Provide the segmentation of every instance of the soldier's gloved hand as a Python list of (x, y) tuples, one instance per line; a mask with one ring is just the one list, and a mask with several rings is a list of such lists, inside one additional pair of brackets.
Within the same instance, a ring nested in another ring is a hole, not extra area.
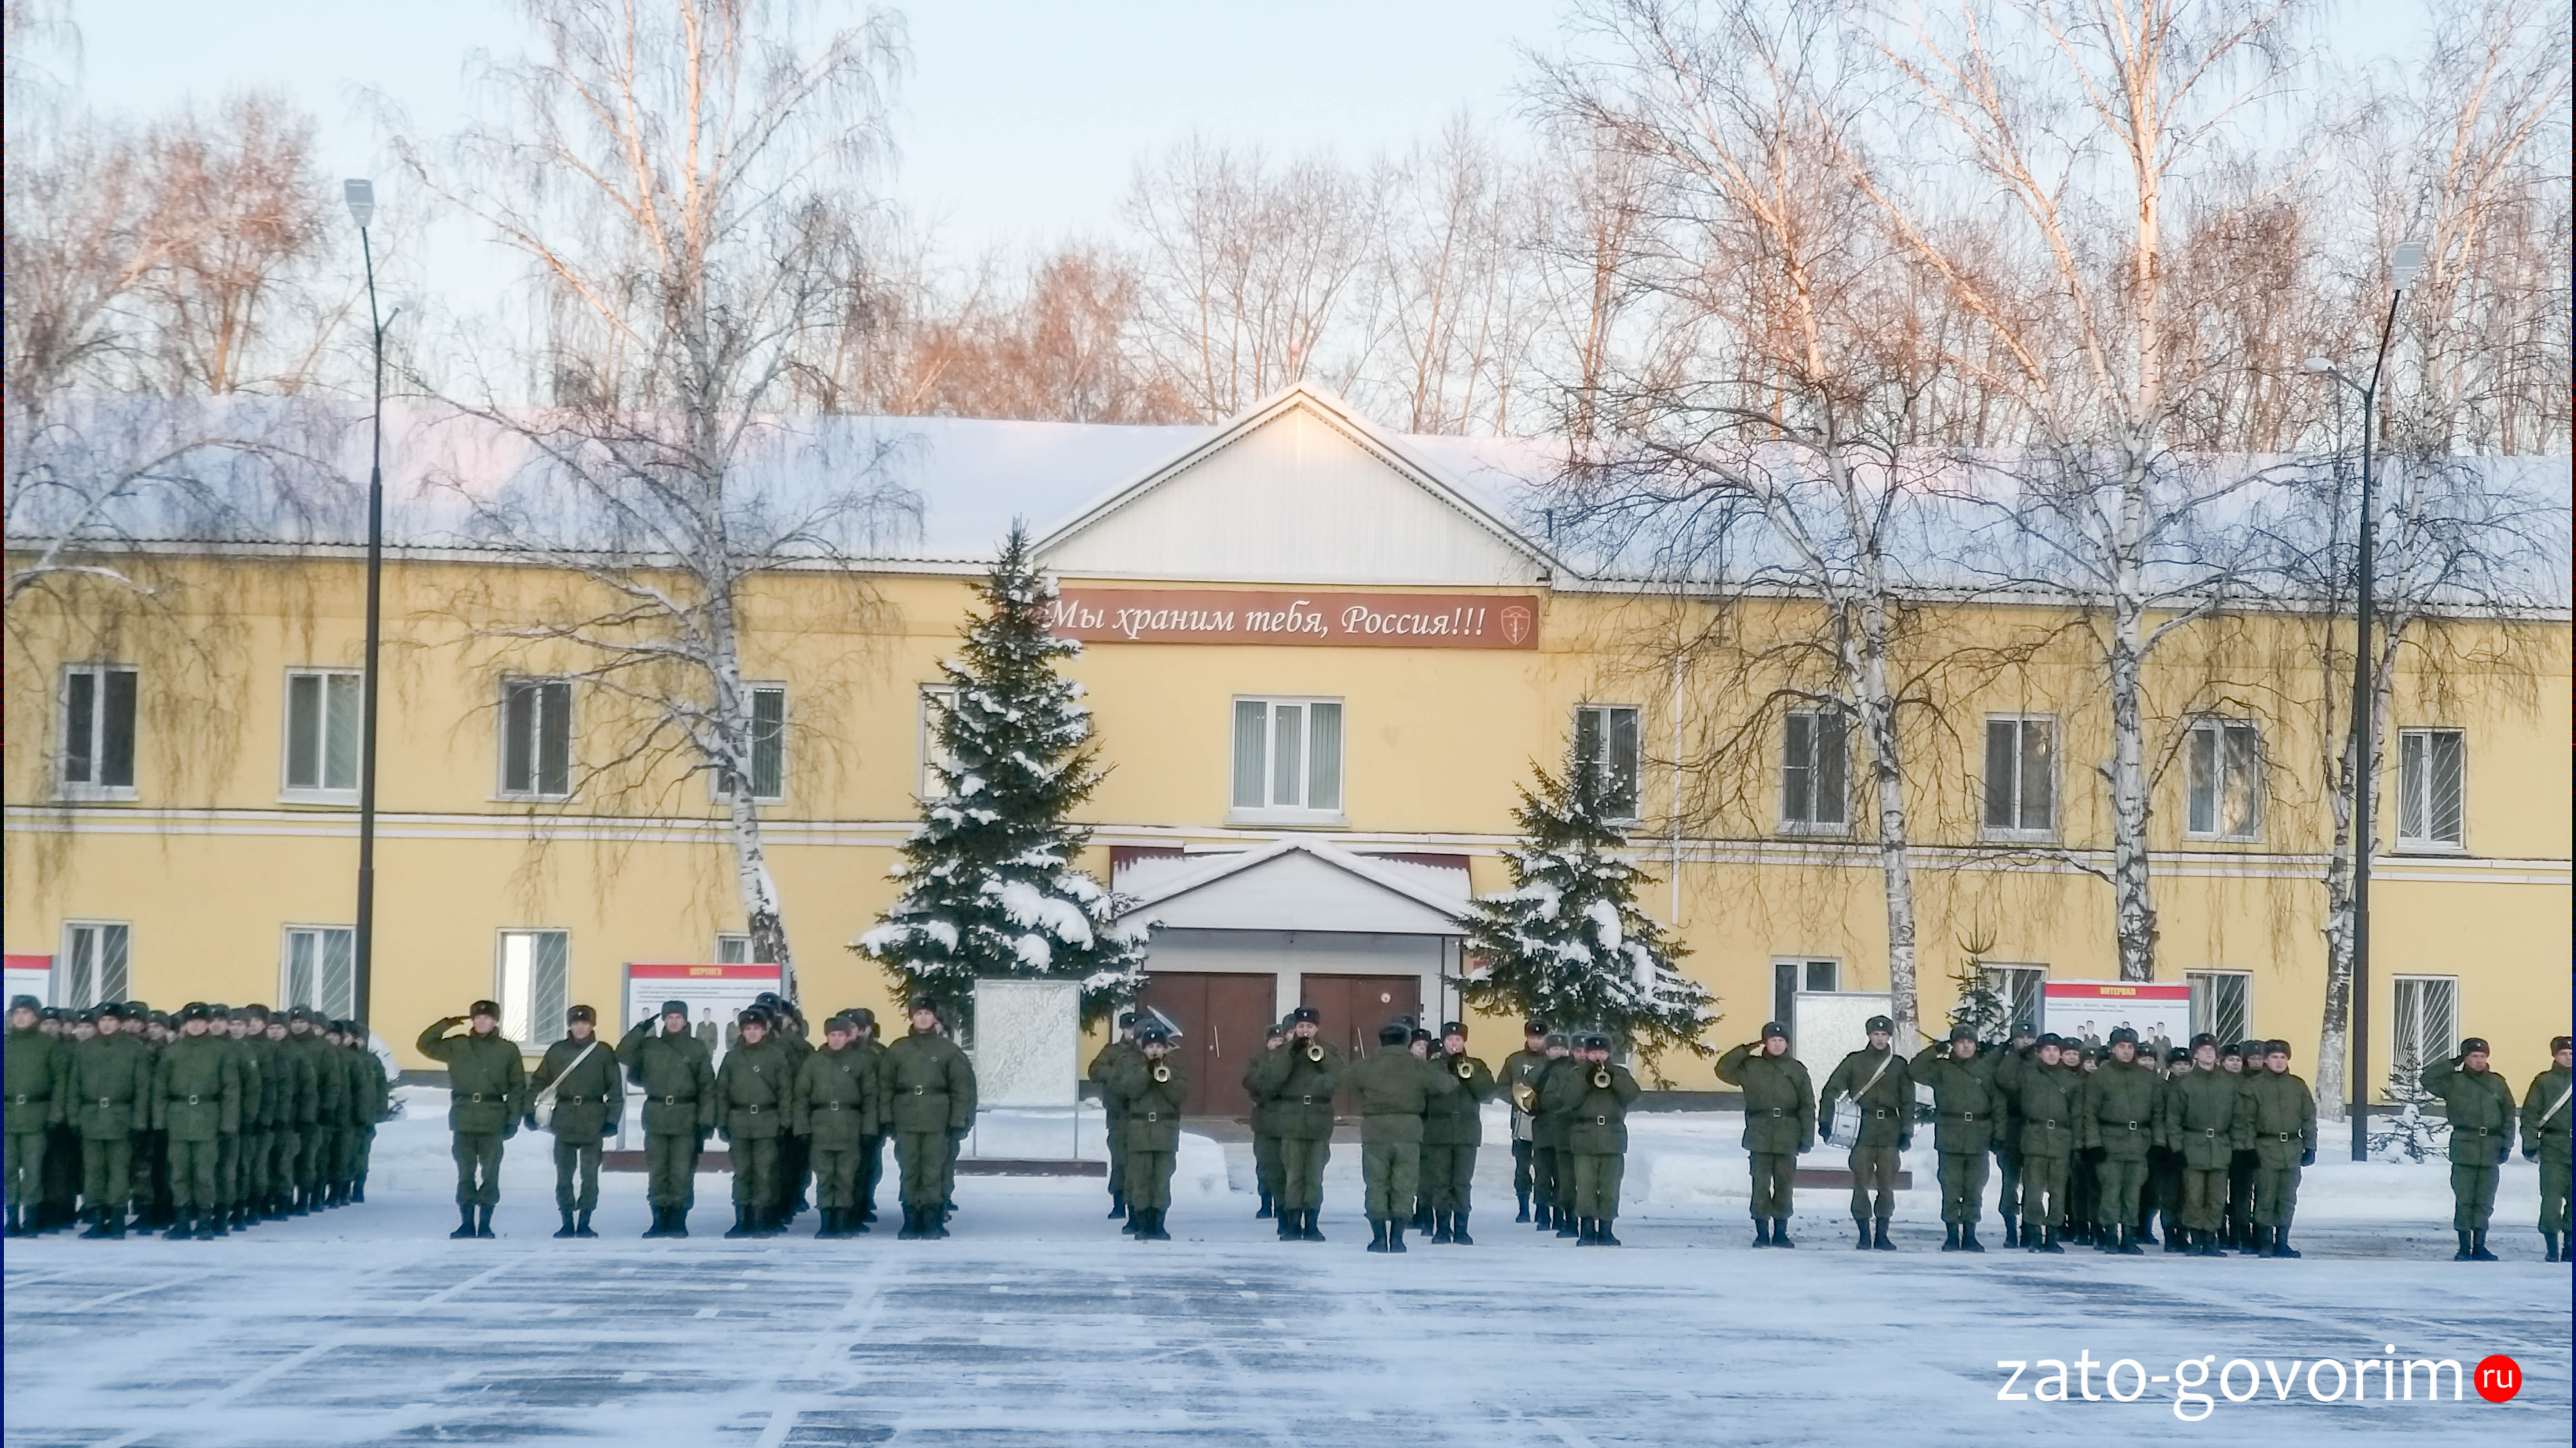
[(515, 1119), (506, 1121), (502, 1134), (505, 1141), (514, 1138), (519, 1128), (519, 1122)]
[(523, 1117), (523, 1126), (533, 1133), (538, 1129), (538, 1123), (534, 1112), (530, 1111)]
[(1818, 1130), (1819, 1138), (1829, 1143), (1832, 1139), (1833, 1130), (1831, 1123), (1828, 1121), (1820, 1123)]
[(2301, 1167), (2313, 1166), (2316, 1161), (2316, 1153), (2313, 1147), (2302, 1152)]
[(2538, 1153), (2536, 1149), (2528, 1145), (2522, 1150), (2526, 1160), (2538, 1160)]
[(1911, 1134), (1901, 1135), (1898, 1143), (1901, 1151), (1910, 1150), (1912, 1139)]

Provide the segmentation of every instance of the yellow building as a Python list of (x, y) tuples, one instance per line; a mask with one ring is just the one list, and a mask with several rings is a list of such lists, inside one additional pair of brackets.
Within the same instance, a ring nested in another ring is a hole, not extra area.
[[(1157, 919), (1155, 1000), (1191, 1024), (1212, 1080), (1287, 1006), (1314, 999), (1347, 1031), (1399, 1008), (1454, 1011), (1458, 921), (1468, 895), (1504, 887), (1516, 789), (1581, 731), (1638, 794), (1636, 852), (1660, 878), (1642, 904), (1674, 924), (1723, 1014), (1711, 1042), (1731, 1045), (1812, 994), (1886, 990), (1885, 905), (1854, 758), (1772, 697), (1755, 649), (1716, 662), (1675, 648), (1728, 608), (1733, 639), (1812, 626), (1812, 602), (1674, 599), (1570, 572), (1512, 512), (1506, 444), (1390, 436), (1302, 388), (1213, 430), (902, 420), (921, 526), (863, 566), (769, 574), (754, 589), (744, 661), (782, 723), (756, 792), (807, 1006), (889, 1005), (886, 980), (845, 948), (875, 921), (924, 783), (924, 693), (972, 601), (967, 583), (1015, 514), (1040, 534), (1111, 774), (1088, 807), (1096, 872), (1144, 898)], [(151, 550), (152, 594), (67, 581), (13, 606), (8, 683), (6, 944), (14, 967), (48, 964), (55, 1000), (303, 1000), (346, 1011), (355, 850), (355, 675), (363, 635), (360, 549), (200, 543)], [(569, 1000), (628, 1010), (630, 967), (743, 958), (724, 807), (672, 760), (611, 761), (618, 703), (565, 656), (496, 644), (488, 627), (569, 586), (554, 570), (399, 528), (387, 565), (373, 1024), (407, 1061), (418, 1028), (489, 994), (540, 1044)], [(2569, 1020), (2570, 818), (2567, 617), (2458, 624), (2436, 670), (2413, 652), (2396, 688), (2375, 901), (2370, 1060), (2482, 1031), (2519, 1082)], [(1984, 662), (1924, 671), (1929, 708), (1909, 747), (1924, 1019), (1936, 1021), (1969, 954), (2004, 988), (2115, 977), (2108, 812), (2095, 772), (2109, 725), (2089, 654), (2048, 600), (1926, 606), (1909, 648)], [(2330, 619), (2242, 610), (2157, 655), (2147, 687), (2163, 747), (2153, 835), (2162, 981), (2194, 980), (2195, 1026), (2289, 1039), (2308, 1070), (2322, 1012), (2326, 801), (2317, 640)], [(1715, 740), (1733, 752), (1681, 778), (1661, 762)], [(1713, 1086), (1703, 1062), (1666, 1059), (1672, 1086)], [(1498, 1059), (1517, 1032), (1488, 1022), (1477, 1044)]]

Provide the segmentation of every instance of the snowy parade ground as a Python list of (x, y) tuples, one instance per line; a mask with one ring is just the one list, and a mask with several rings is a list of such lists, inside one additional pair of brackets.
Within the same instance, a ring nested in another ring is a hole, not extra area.
[[(1482, 1153), (1472, 1249), (1420, 1244), (1400, 1259), (1363, 1253), (1355, 1150), (1336, 1149), (1320, 1245), (1280, 1244), (1253, 1215), (1248, 1147), (1188, 1140), (1166, 1245), (1129, 1243), (1108, 1220), (1099, 1179), (965, 1177), (951, 1240), (812, 1242), (810, 1215), (783, 1238), (725, 1242), (727, 1178), (702, 1174), (691, 1240), (645, 1242), (641, 1176), (604, 1177), (599, 1241), (556, 1242), (546, 1139), (511, 1142), (496, 1242), (455, 1242), (442, 1092), (405, 1088), (406, 1116), (382, 1128), (368, 1202), (215, 1242), (35, 1240), (7, 1244), (5, 1439), (10, 1448), (343, 1444), (898, 1445), (1578, 1445), (2097, 1442), (2106, 1431), (2180, 1442), (2565, 1444), (2570, 1434), (2570, 1269), (2539, 1262), (2534, 1167), (2516, 1157), (2496, 1217), (2499, 1264), (2453, 1264), (2441, 1165), (2323, 1165), (2309, 1172), (2295, 1239), (2304, 1261), (1941, 1253), (1929, 1157), (1917, 1158), (1896, 1254), (1855, 1254), (1841, 1192), (1799, 1192), (1796, 1251), (1751, 1251), (1732, 1115), (1639, 1118), (1618, 1251), (1579, 1249), (1511, 1223), (1507, 1154)], [(2494, 1405), (2409, 1361), (2453, 1360), (2469, 1375), (2493, 1353), (2515, 1358), (2526, 1378), (2513, 1400)], [(2065, 1364), (2065, 1401), (2049, 1401), (2050, 1362)]]

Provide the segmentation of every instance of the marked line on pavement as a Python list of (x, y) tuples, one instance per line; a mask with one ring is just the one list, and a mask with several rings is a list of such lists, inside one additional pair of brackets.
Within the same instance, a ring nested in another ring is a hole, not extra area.
[(399, 1315), (408, 1315), (452, 1299), (493, 1279), (515, 1264), (506, 1262), (495, 1265), (472, 1277), (429, 1295), (405, 1307)]
[(280, 1359), (215, 1393), (181, 1409), (153, 1415), (155, 1421), (100, 1443), (96, 1448), (125, 1448), (166, 1429), (201, 1420), (203, 1416), (236, 1400), (345, 1343), (346, 1338), (334, 1338), (310, 1346)]

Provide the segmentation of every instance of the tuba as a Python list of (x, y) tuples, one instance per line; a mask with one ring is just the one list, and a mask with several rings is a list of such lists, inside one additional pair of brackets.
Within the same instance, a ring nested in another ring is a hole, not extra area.
[(1152, 1081), (1158, 1084), (1168, 1084), (1172, 1078), (1172, 1072), (1168, 1064), (1158, 1061), (1152, 1066), (1150, 1074)]
[(1309, 1062), (1321, 1065), (1325, 1059), (1325, 1050), (1320, 1042), (1310, 1041), (1305, 1048), (1304, 1055)]
[(1474, 1074), (1472, 1059), (1460, 1057), (1454, 1065), (1455, 1076), (1462, 1082), (1471, 1082)]
[(1606, 1066), (1596, 1067), (1591, 1077), (1591, 1084), (1596, 1089), (1609, 1089), (1613, 1083), (1612, 1073)]

